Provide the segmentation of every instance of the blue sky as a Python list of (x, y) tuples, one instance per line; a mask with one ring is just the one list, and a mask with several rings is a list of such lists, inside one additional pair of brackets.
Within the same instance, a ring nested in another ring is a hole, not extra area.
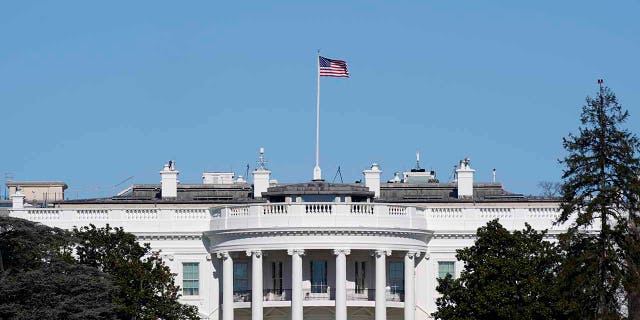
[(603, 77), (632, 115), (627, 127), (637, 133), (640, 128), (640, 38), (639, 1), (482, 1), (325, 1), (318, 3), (295, 1), (261, 2), (165, 1), (7, 1), (0, 3), (0, 115), (4, 138), (0, 166), (0, 174), (9, 173), (17, 180), (63, 180), (69, 184), (69, 197), (108, 196), (127, 186), (115, 184), (133, 175), (135, 183), (157, 183), (162, 164), (174, 158), (183, 183), (200, 182), (202, 171), (232, 171), (244, 175), (246, 163), (254, 168), (258, 149), (264, 145), (273, 178), (285, 183), (311, 180), (314, 159), (316, 79), (316, 51), (319, 47), (325, 57), (347, 60), (351, 79), (322, 78), (321, 115), (321, 164), (325, 179), (332, 181), (338, 165), (346, 182), (358, 180), (373, 161), (381, 165), (384, 180), (414, 165), (414, 152), (420, 150), (423, 167), (435, 170), (442, 181), (448, 181), (454, 164), (464, 157), (471, 157), (477, 181), (490, 181), (492, 167), (507, 190), (536, 195), (540, 180), (559, 181), (562, 169), (556, 160), (564, 156), (562, 137), (576, 130), (584, 97), (597, 91), (596, 79)]

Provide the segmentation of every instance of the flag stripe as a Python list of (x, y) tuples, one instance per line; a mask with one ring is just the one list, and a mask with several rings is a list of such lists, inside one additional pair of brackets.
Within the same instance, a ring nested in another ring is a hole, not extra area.
[(319, 68), (320, 76), (338, 77), (342, 77), (346, 78), (350, 76), (347, 68), (346, 62), (342, 60), (334, 60), (319, 56)]

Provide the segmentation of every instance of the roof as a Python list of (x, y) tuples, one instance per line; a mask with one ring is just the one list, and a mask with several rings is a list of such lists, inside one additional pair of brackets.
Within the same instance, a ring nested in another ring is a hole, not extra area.
[[(277, 202), (288, 196), (323, 195), (349, 196), (353, 199), (371, 199), (375, 194), (363, 184), (356, 184), (330, 183), (322, 181), (314, 181), (305, 183), (283, 184), (269, 187), (267, 192), (262, 193), (264, 199), (255, 199), (253, 195), (253, 186), (248, 183), (220, 184), (178, 184), (177, 198), (161, 198), (161, 184), (142, 184), (134, 185), (122, 194), (111, 197), (60, 201), (56, 203), (75, 204), (143, 204), (147, 203), (186, 204), (238, 204), (264, 202), (270, 199)], [(482, 202), (486, 203), (511, 202), (559, 202), (558, 198), (527, 196), (505, 190), (501, 183), (474, 183), (474, 197), (470, 199), (457, 199), (457, 183), (381, 183), (380, 197), (374, 201), (393, 203), (445, 203)]]
[(54, 186), (59, 186), (63, 188), (63, 189), (67, 189), (68, 187), (66, 183), (61, 181), (7, 181), (6, 184), (7, 187), (28, 186), (43, 186), (47, 187)]
[(177, 198), (161, 198), (161, 184), (140, 184), (134, 185), (122, 194), (104, 198), (69, 200), (62, 201), (62, 203), (74, 204), (85, 203), (186, 203), (235, 203), (260, 202), (262, 201), (253, 199), (252, 185), (245, 183), (240, 184), (178, 184), (177, 193)]
[(265, 197), (283, 196), (298, 195), (326, 195), (366, 197), (373, 197), (375, 192), (369, 191), (369, 188), (361, 184), (345, 184), (329, 183), (322, 181), (311, 181), (313, 182), (290, 184), (285, 184), (269, 187), (267, 192), (261, 193)]
[(558, 198), (550, 198), (527, 196), (520, 194), (510, 192), (504, 189), (501, 183), (474, 183), (473, 194), (473, 198), (465, 199), (458, 199), (456, 183), (429, 183), (421, 184), (399, 183), (385, 183), (381, 185), (379, 202), (396, 202), (415, 203), (428, 202), (432, 203), (443, 202), (517, 202), (542, 201), (557, 202)]

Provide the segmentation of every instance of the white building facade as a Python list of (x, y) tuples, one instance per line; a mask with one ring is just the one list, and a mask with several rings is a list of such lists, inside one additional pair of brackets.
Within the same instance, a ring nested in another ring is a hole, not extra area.
[(162, 183), (155, 185), (133, 185), (127, 193), (108, 198), (58, 201), (48, 208), (29, 207), (19, 190), (13, 196), (13, 208), (9, 215), (61, 228), (88, 225), (122, 227), (161, 252), (164, 260), (176, 275), (176, 283), (182, 287), (182, 302), (197, 306), (202, 319), (338, 319), (429, 319), (435, 308), (437, 279), (449, 273), (457, 277), (464, 265), (455, 259), (456, 250), (473, 244), (477, 228), (496, 218), (509, 230), (523, 229), (527, 223), (540, 230), (549, 229), (550, 236), (564, 231), (564, 227), (552, 225), (559, 215), (557, 199), (528, 197), (504, 191), (498, 183), (475, 184), (469, 160), (461, 162), (458, 175), (463, 178), (449, 184), (420, 178), (431, 175), (418, 167), (412, 171), (417, 178), (412, 182), (410, 172), (405, 172), (405, 179), (381, 182), (381, 169), (375, 164), (364, 172), (365, 182), (361, 184), (335, 184), (322, 181), (293, 184), (275, 184), (270, 181), (270, 172), (262, 166), (254, 172), (254, 185), (233, 179), (229, 174), (219, 174), (221, 183), (215, 183), (209, 173), (200, 185), (183, 185), (179, 183), (177, 170), (172, 162), (160, 171)]

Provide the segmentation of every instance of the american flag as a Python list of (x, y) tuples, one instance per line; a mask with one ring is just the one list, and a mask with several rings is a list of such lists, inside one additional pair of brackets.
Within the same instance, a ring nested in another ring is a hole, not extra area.
[(319, 57), (319, 68), (320, 76), (338, 77), (342, 77), (347, 78), (349, 77), (349, 71), (348, 73), (346, 62), (341, 60), (336, 60), (330, 59), (320, 56)]

